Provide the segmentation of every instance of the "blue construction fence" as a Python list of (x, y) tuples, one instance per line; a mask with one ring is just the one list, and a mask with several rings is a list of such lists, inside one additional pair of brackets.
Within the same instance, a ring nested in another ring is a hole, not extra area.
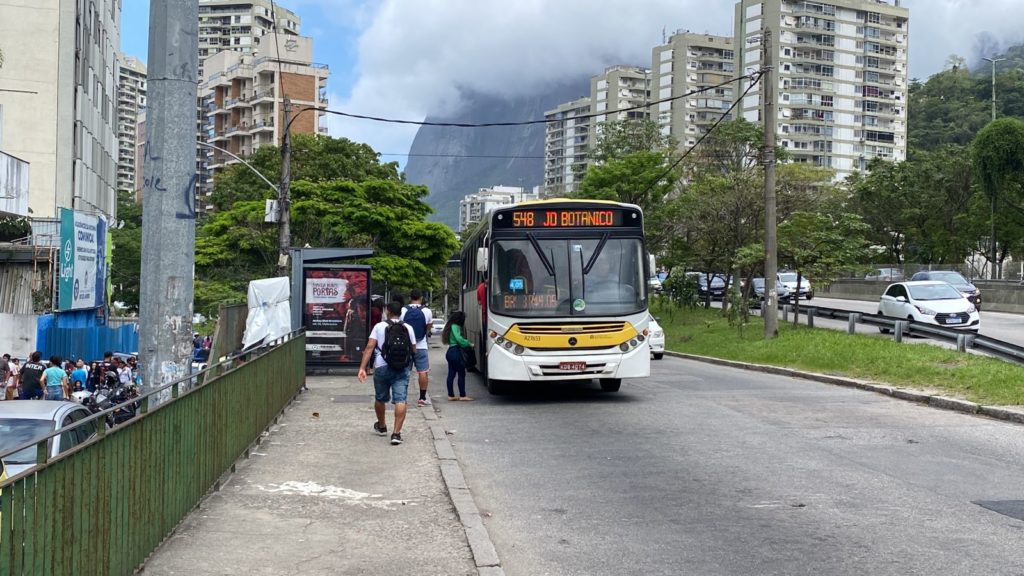
[(105, 351), (131, 353), (137, 352), (139, 337), (137, 324), (122, 325), (116, 328), (107, 326), (103, 317), (94, 310), (82, 310), (39, 315), (37, 325), (37, 348), (45, 359), (57, 354), (63, 358), (82, 358), (88, 361), (101, 359)]

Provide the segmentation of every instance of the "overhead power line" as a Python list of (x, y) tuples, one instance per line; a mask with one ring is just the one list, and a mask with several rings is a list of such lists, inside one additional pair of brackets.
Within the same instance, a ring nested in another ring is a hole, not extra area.
[[(476, 123), (420, 121), (372, 116), (327, 109), (322, 111), (326, 113), (344, 117), (385, 123), (424, 126), (467, 128), (508, 127), (523, 126), (554, 123), (565, 119), (538, 119), (521, 121)], [(755, 72), (734, 78), (717, 84), (693, 90), (682, 94), (621, 109), (584, 114), (570, 117), (575, 120), (589, 119), (610, 114), (619, 114), (636, 110), (646, 109), (659, 104), (693, 96), (723, 87), (741, 80), (759, 77), (760, 72)], [(313, 106), (306, 109), (314, 109)]]
[(762, 78), (764, 71), (760, 70), (749, 75), (751, 81), (748, 87), (744, 91), (707, 131), (691, 146), (670, 166), (650, 183), (640, 196), (645, 196), (659, 182), (666, 177), (671, 174), (673, 170), (681, 164), (683, 160), (699, 146), (724, 120), (728, 116), (733, 112), (751, 90)]

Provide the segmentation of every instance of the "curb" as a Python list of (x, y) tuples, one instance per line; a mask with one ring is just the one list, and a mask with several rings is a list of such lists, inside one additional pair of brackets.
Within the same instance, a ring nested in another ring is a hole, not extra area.
[(464, 529), (479, 576), (505, 576), (498, 555), (468, 486), (457, 458), (443, 425), (439, 423), (436, 410), (431, 403), (429, 411), (421, 408), (420, 412), (428, 423), (440, 465), (442, 476), (450, 498)]
[(665, 354), (677, 358), (738, 369), (803, 379), (828, 384), (868, 391), (907, 401), (923, 404), (933, 408), (983, 416), (994, 419), (1020, 424), (1024, 424), (1024, 411), (994, 406), (983, 406), (973, 402), (915, 391), (872, 382), (843, 377), (833, 376), (774, 366), (755, 364), (670, 351), (666, 350)]

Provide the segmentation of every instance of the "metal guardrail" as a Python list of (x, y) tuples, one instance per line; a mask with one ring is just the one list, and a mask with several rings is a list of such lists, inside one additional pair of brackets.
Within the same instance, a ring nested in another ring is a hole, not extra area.
[[(956, 344), (959, 351), (965, 352), (969, 349), (978, 350), (1024, 366), (1024, 347), (982, 335), (956, 329), (887, 317), (875, 314), (803, 304), (800, 308), (801, 313), (807, 316), (809, 325), (813, 326), (814, 318), (825, 318), (839, 320), (847, 320), (849, 324), (848, 332), (853, 334), (856, 324), (870, 325), (893, 331), (896, 341), (902, 341), (903, 335), (919, 336), (935, 340)], [(780, 305), (784, 320), (788, 320), (789, 311), (794, 308), (791, 304)]]
[[(155, 389), (132, 401), (141, 403), (137, 416), (108, 430), (104, 422), (116, 406), (0, 454), (0, 458), (35, 446), (38, 465), (0, 483), (0, 574), (21, 575), (37, 574), (130, 575), (194, 507), (274, 421), (305, 384), (305, 335), (299, 330), (265, 347), (211, 366), (205, 370)], [(67, 451), (50, 458), (50, 439), (82, 430), (92, 437)], [(170, 394), (170, 401), (158, 402), (162, 395)], [(204, 373), (215, 375), (204, 383)]]

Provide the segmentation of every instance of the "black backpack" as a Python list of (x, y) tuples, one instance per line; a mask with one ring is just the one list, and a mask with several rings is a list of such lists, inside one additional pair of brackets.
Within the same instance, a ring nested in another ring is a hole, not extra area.
[(408, 330), (402, 321), (390, 322), (385, 332), (385, 337), (381, 347), (382, 356), (390, 369), (398, 371), (404, 369), (412, 362), (415, 352), (414, 343), (411, 341)]

